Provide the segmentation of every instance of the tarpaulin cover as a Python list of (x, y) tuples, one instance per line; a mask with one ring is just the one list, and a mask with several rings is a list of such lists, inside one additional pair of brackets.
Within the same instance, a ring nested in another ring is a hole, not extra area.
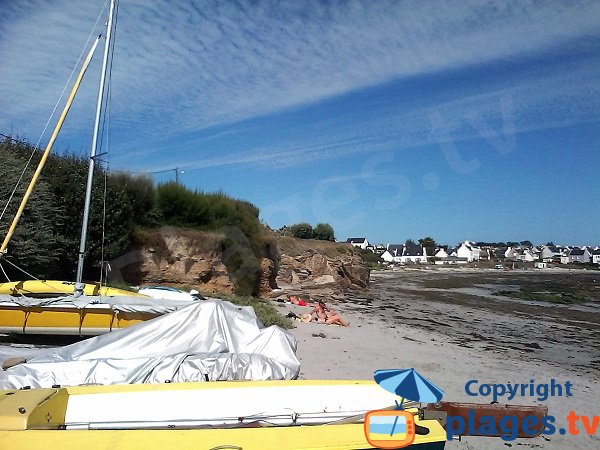
[(48, 306), (65, 307), (74, 307), (78, 309), (93, 308), (107, 308), (115, 311), (152, 313), (158, 315), (174, 311), (192, 303), (192, 301), (186, 300), (159, 300), (152, 298), (147, 298), (131, 296), (82, 296), (76, 297), (72, 295), (49, 298), (35, 298), (24, 296), (0, 295), (0, 303), (3, 303), (25, 307), (43, 307)]
[(199, 302), (152, 320), (60, 348), (54, 348), (33, 357), (26, 362), (0, 372), (0, 389), (14, 389), (26, 386), (43, 387), (91, 384), (156, 383), (194, 381), (295, 379), (299, 375), (300, 364), (295, 355), (296, 341), (292, 334), (276, 326), (262, 328), (252, 307), (241, 307), (225, 301), (208, 300)]

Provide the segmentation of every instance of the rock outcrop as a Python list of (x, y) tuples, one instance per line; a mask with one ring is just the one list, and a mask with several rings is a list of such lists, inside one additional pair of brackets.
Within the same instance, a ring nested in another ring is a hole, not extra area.
[[(340, 297), (348, 288), (367, 288), (369, 281), (369, 269), (365, 266), (361, 256), (350, 247), (344, 244), (316, 241), (301, 241), (291, 238), (279, 238), (274, 236), (260, 263), (260, 272), (257, 282), (257, 293), (262, 297), (277, 297), (293, 293), (298, 294), (308, 294), (316, 298)], [(130, 264), (124, 272), (125, 277), (140, 284), (158, 284), (194, 287), (206, 293), (234, 293), (235, 286), (222, 259), (221, 237), (210, 233), (164, 228), (154, 232), (149, 242), (132, 252), (136, 264)]]
[(126, 278), (138, 284), (153, 284), (168, 285), (178, 287), (201, 287), (202, 291), (208, 293), (214, 293), (218, 292), (230, 294), (234, 292), (235, 287), (221, 258), (220, 238), (209, 233), (199, 232), (193, 232), (171, 228), (164, 228), (153, 233), (150, 243), (134, 250), (136, 256), (133, 263), (126, 267), (124, 274)]
[(302, 293), (317, 297), (339, 296), (349, 288), (367, 288), (369, 281), (369, 270), (365, 266), (360, 256), (353, 253), (330, 257), (321, 253), (317, 250), (304, 250), (299, 255), (293, 256), (281, 254), (276, 281), (277, 287), (285, 292), (282, 293)]

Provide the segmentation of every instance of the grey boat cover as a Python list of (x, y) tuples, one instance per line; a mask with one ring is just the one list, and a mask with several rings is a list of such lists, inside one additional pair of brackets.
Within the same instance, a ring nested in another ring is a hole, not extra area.
[(168, 313), (189, 305), (194, 302), (186, 300), (158, 300), (150, 297), (146, 298), (131, 296), (77, 296), (70, 295), (48, 298), (35, 298), (23, 296), (0, 295), (0, 303), (20, 306), (25, 307), (43, 307), (47, 306), (66, 307), (73, 307), (79, 309), (103, 307), (118, 312), (138, 312), (149, 313), (159, 315)]
[(297, 342), (292, 334), (276, 326), (262, 328), (251, 306), (241, 307), (222, 300), (206, 300), (139, 324), (59, 348), (53, 348), (38, 352), (26, 362), (0, 372), (0, 389), (15, 389), (29, 386), (33, 388), (59, 385), (153, 383), (199, 381), (296, 379), (301, 366), (295, 354)]

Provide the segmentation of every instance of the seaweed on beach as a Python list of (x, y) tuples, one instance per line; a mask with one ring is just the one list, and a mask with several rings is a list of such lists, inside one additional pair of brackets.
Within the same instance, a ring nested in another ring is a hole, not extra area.
[(565, 287), (559, 291), (546, 287), (539, 291), (536, 286), (521, 286), (519, 290), (502, 290), (493, 294), (495, 295), (504, 296), (521, 300), (542, 302), (549, 303), (567, 304), (582, 303), (589, 302), (594, 300), (590, 292), (580, 288)]

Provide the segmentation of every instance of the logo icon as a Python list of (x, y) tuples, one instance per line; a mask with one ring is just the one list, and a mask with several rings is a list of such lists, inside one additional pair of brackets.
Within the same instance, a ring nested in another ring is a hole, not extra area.
[(370, 445), (383, 449), (399, 448), (408, 446), (412, 444), (415, 438), (415, 424), (413, 414), (403, 410), (375, 410), (367, 413), (365, 417), (364, 428), (366, 438)]
[(404, 400), (410, 400), (414, 402), (433, 403), (438, 402), (443, 398), (444, 392), (418, 373), (415, 368), (409, 369), (377, 370), (374, 374), (375, 381), (384, 389), (401, 397), (400, 405), (397, 401), (395, 409), (390, 409), (370, 411), (365, 415), (364, 430), (366, 438), (370, 445), (383, 449), (407, 447), (412, 444), (415, 438), (416, 425), (413, 413), (404, 410)]

